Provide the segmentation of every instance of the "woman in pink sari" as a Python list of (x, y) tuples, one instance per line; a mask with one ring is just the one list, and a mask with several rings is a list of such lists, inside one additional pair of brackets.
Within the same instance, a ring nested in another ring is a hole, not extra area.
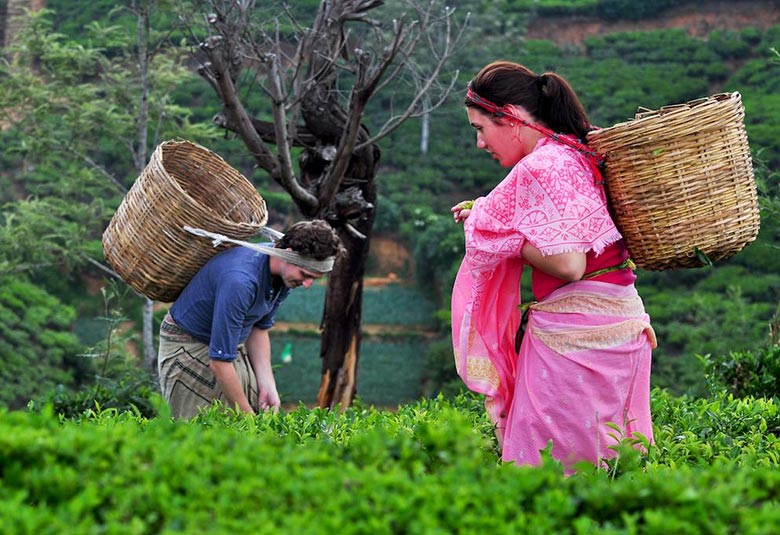
[[(574, 463), (585, 461), (598, 465), (614, 455), (615, 435), (631, 436), (638, 433), (652, 441), (652, 425), (649, 404), (651, 352), (656, 340), (647, 314), (634, 286), (635, 277), (625, 244), (609, 214), (598, 167), (602, 161), (581, 142), (591, 127), (580, 101), (568, 83), (556, 73), (537, 74), (516, 63), (501, 61), (485, 66), (470, 83), (465, 101), (470, 123), (477, 132), (477, 144), (511, 172), (487, 195), (451, 208), (456, 222), (464, 222), (466, 253), (453, 288), (452, 305), (453, 342), (458, 373), (469, 388), (486, 396), (487, 413), (495, 425), (504, 461), (538, 466), (541, 452), (552, 440), (552, 457), (561, 460), (570, 472)], [(520, 278), (525, 264), (531, 266), (531, 285), (536, 301), (520, 295)]]

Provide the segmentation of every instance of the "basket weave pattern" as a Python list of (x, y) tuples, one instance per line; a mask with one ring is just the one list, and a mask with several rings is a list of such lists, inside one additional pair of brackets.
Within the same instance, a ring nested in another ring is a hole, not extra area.
[(753, 168), (744, 123), (744, 110), (739, 93), (729, 93), (639, 113), (634, 120), (590, 132), (587, 143), (606, 158), (606, 166), (603, 174), (611, 208), (618, 227), (624, 237), (632, 259), (638, 266), (648, 270), (660, 270), (704, 266), (698, 250), (713, 262), (730, 257), (756, 238), (759, 227), (759, 212)]
[(167, 141), (157, 147), (148, 164), (124, 198), (103, 235), (103, 248), (106, 259), (125, 282), (138, 292), (156, 301), (172, 302), (200, 268), (213, 256), (230, 245), (214, 248), (210, 241), (190, 234), (181, 228), (186, 225), (225, 235), (234, 239), (245, 239), (258, 233), (268, 220), (265, 202), (249, 181), (211, 150), (187, 141)]

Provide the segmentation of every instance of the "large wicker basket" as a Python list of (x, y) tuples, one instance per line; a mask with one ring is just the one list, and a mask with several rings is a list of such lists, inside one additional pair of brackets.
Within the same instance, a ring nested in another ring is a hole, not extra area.
[(200, 228), (236, 239), (245, 239), (258, 233), (268, 220), (265, 202), (248, 180), (215, 153), (199, 145), (186, 141), (167, 141), (157, 147), (148, 164), (125, 197), (104, 233), (102, 242), (106, 259), (127, 284), (138, 292), (154, 300), (172, 302), (194, 275), (212, 256), (229, 245), (214, 248), (209, 240), (197, 237), (183, 230), (184, 225)]
[(735, 92), (638, 113), (634, 120), (591, 132), (588, 136), (588, 144), (606, 158), (604, 177), (611, 208), (618, 227), (625, 238), (631, 257), (638, 266), (648, 270), (660, 270), (703, 266), (709, 261), (723, 260), (739, 251), (756, 238), (759, 227), (759, 208), (750, 152), (744, 125), (744, 111), (740, 94)]

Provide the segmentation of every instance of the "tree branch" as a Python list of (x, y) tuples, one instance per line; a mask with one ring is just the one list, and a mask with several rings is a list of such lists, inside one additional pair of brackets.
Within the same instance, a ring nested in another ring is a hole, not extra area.
[(369, 55), (360, 51), (355, 51), (355, 59), (357, 66), (356, 79), (350, 95), (350, 100), (348, 110), (348, 121), (340, 138), (333, 165), (329, 168), (320, 190), (321, 198), (321, 206), (328, 206), (332, 201), (350, 162), (359, 133), (365, 131), (362, 126), (362, 120), (365, 106), (372, 94), (372, 86), (366, 82)]
[(229, 62), (224, 59), (217, 49), (221, 45), (217, 42), (203, 42), (200, 47), (206, 52), (210, 59), (213, 67), (212, 76), (219, 89), (219, 93), (222, 97), (224, 107), (230, 119), (237, 127), (237, 131), (244, 141), (247, 147), (259, 166), (269, 172), (273, 179), (279, 181), (280, 176), (279, 163), (270, 151), (267, 146), (260, 138), (254, 128), (251, 120), (236, 93), (236, 89), (229, 72)]
[[(460, 72), (456, 71), (445, 90), (441, 92), (439, 99), (431, 105), (418, 108), (419, 104), (429, 93), (431, 89), (437, 82), (445, 64), (452, 56), (463, 35), (468, 23), (469, 14), (453, 40), (452, 35), (452, 17), (455, 10), (448, 8), (443, 18), (445, 22), (444, 43), (441, 54), (434, 54), (437, 60), (429, 74), (417, 87), (414, 97), (402, 113), (388, 118), (376, 134), (359, 144), (355, 149), (359, 150), (377, 142), (391, 133), (409, 118), (421, 116), (438, 108), (444, 103), (451, 92)], [(417, 38), (413, 41), (417, 42), (423, 33), (428, 33), (427, 29), (430, 13), (426, 12), (425, 23), (420, 26)], [(376, 91), (380, 91), (398, 72), (397, 68), (377, 87)], [(400, 60), (399, 65), (406, 64), (406, 60), (412, 51), (409, 47), (405, 47), (404, 59)]]
[(82, 259), (86, 260), (86, 261), (112, 277), (118, 280), (123, 280), (121, 276), (113, 270), (101, 263), (95, 260), (87, 255), (81, 255)]
[(102, 175), (122, 193), (125, 194), (129, 190), (102, 166), (85, 154), (72, 148), (64, 145), (63, 149), (69, 150), (71, 153), (76, 154), (79, 158), (85, 162), (93, 169), (97, 171)]
[(302, 187), (295, 177), (292, 166), (290, 144), (286, 127), (287, 124), (285, 114), (280, 72), (279, 57), (275, 55), (268, 55), (267, 59), (270, 63), (269, 77), (272, 97), (272, 110), (278, 156), (280, 163), (280, 183), (297, 201), (304, 204), (312, 209), (316, 209), (319, 204), (318, 198)]

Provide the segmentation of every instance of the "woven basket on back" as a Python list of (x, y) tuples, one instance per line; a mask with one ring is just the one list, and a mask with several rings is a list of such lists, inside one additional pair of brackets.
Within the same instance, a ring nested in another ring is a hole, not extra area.
[(167, 141), (157, 147), (149, 163), (128, 192), (103, 235), (103, 248), (106, 259), (127, 284), (140, 293), (154, 300), (172, 302), (194, 275), (211, 257), (228, 246), (212, 247), (211, 241), (192, 235), (181, 228), (185, 225), (224, 235), (234, 239), (245, 239), (258, 233), (268, 220), (265, 202), (248, 180), (211, 150), (187, 141)]
[(611, 208), (618, 227), (625, 238), (631, 257), (638, 266), (648, 270), (660, 270), (702, 266), (731, 256), (757, 237), (759, 226), (759, 212), (755, 182), (744, 122), (744, 111), (740, 94), (735, 92), (692, 101), (684, 104), (639, 112), (634, 120), (591, 132), (587, 143), (606, 158), (604, 177)]

